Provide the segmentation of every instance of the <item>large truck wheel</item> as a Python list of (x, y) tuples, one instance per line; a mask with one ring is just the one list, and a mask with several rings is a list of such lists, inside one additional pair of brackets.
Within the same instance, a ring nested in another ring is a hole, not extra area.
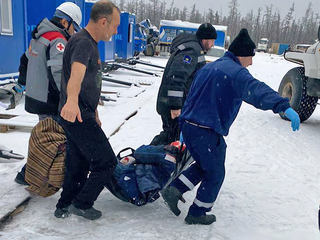
[[(317, 106), (318, 98), (307, 95), (307, 89), (306, 87), (308, 78), (305, 75), (305, 71), (304, 67), (297, 67), (288, 71), (283, 78), (281, 82), (279, 87), (278, 92), (280, 96), (289, 98), (291, 107), (299, 114), (300, 120), (302, 122), (308, 119), (312, 114)], [(285, 113), (280, 113), (281, 118), (288, 120), (284, 114)]]

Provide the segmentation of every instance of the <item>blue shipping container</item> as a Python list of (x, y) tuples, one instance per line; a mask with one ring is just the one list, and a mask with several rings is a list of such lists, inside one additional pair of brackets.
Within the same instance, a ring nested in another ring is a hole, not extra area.
[[(77, 4), (80, 8), (82, 12), (83, 16), (84, 14), (85, 4), (85, 0), (72, 0), (68, 1), (62, 0), (48, 0), (44, 1), (34, 0), (26, 0), (27, 4), (27, 24), (28, 38), (28, 42), (30, 42), (31, 38), (31, 33), (33, 30), (37, 25), (43, 18), (47, 18), (50, 20), (53, 16), (57, 7), (64, 2), (73, 2)], [(84, 15), (82, 20), (81, 27), (84, 27)]]
[(134, 41), (135, 21), (135, 15), (127, 12), (122, 12), (120, 18), (120, 24), (118, 28), (118, 33), (115, 37), (116, 41), (116, 53), (118, 58), (123, 59), (128, 59), (133, 58), (134, 52)]
[(279, 47), (278, 51), (278, 55), (279, 55), (283, 54), (285, 50), (289, 49), (289, 46), (291, 45), (287, 44), (280, 44)]
[[(114, 60), (116, 50), (115, 43), (115, 37), (113, 36), (110, 41), (100, 41), (98, 44), (99, 52), (101, 61), (103, 62), (107, 61)], [(83, 19), (84, 25), (87, 25), (88, 21), (89, 23), (90, 17), (91, 9), (94, 3), (88, 2), (86, 2), (85, 5), (84, 17)]]
[[(8, 76), (17, 76), (21, 55), (27, 50), (31, 37), (31, 32), (43, 18), (47, 17), (48, 19), (52, 18), (57, 6), (66, 1), (62, 0), (48, 0), (44, 1), (34, 0), (10, 0), (6, 6), (9, 9), (2, 9), (4, 14), (2, 17), (0, 11), (0, 17), (6, 21), (2, 24), (9, 28), (5, 32), (1, 27), (0, 32), (0, 79), (8, 78)], [(69, 1), (77, 4), (83, 12), (84, 8), (85, 0), (72, 0), (74, 1)], [(12, 33), (8, 30), (12, 25)], [(83, 20), (81, 26), (84, 27)]]
[(26, 16), (25, 13), (26, 1), (16, 0), (12, 0), (11, 3), (12, 5), (9, 4), (8, 9), (2, 9), (8, 13), (2, 16), (0, 11), (0, 19), (4, 20), (0, 28), (0, 80), (5, 78), (17, 76), (18, 74), (18, 67), (20, 62), (20, 58), (22, 54), (27, 48), (27, 35), (25, 27), (25, 20)]

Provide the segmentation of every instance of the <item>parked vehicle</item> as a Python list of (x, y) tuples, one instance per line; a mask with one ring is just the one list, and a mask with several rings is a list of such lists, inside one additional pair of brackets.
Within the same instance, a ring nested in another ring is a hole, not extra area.
[(145, 51), (147, 43), (147, 38), (146, 29), (142, 24), (138, 23), (136, 23), (135, 27), (134, 44), (134, 56), (138, 56), (140, 53), (141, 52)]
[(159, 41), (159, 30), (154, 26), (150, 26), (148, 29), (147, 39), (147, 43), (145, 51), (143, 52), (145, 56), (154, 56), (156, 53), (156, 47)]
[[(179, 34), (182, 33), (196, 33), (196, 32), (198, 28), (201, 24), (178, 20), (173, 21), (171, 20), (161, 20), (160, 23), (159, 30), (160, 34), (159, 38), (158, 51), (165, 52), (169, 52), (169, 48), (173, 39)], [(217, 39), (215, 40), (215, 44), (216, 46), (225, 47), (226, 43), (227, 35), (227, 26), (217, 25), (213, 25), (215, 28), (217, 32)]]
[(312, 44), (297, 44), (293, 46), (293, 51), (306, 52), (307, 50), (311, 45)]
[(259, 42), (258, 43), (257, 51), (259, 52), (261, 51), (266, 53), (268, 51), (268, 47), (269, 41), (267, 38), (261, 38)]
[(139, 55), (140, 52), (143, 52), (145, 56), (153, 56), (156, 52), (156, 47), (158, 43), (159, 39), (159, 31), (156, 26), (152, 25), (149, 19), (145, 19), (136, 25), (135, 32), (135, 50), (134, 54), (135, 56)]
[(212, 62), (223, 56), (226, 50), (225, 49), (225, 48), (218, 46), (214, 46), (206, 53), (205, 58), (207, 63)]
[[(294, 51), (290, 50), (285, 52), (284, 57), (287, 61), (293, 62), (301, 65), (290, 70), (286, 73), (281, 82), (278, 91), (281, 96), (289, 98), (291, 107), (299, 114), (301, 122), (307, 120), (312, 114), (317, 106), (318, 98), (320, 98), (320, 45), (319, 41), (320, 37), (320, 27), (319, 25), (318, 34), (318, 39), (315, 44), (311, 45), (305, 52), (298, 51)], [(284, 119), (286, 119), (283, 113), (279, 115)]]

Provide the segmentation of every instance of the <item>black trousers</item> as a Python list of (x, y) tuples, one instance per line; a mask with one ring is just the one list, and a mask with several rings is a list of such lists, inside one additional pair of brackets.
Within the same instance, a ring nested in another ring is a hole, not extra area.
[(72, 203), (75, 207), (82, 209), (87, 209), (92, 207), (95, 201), (106, 184), (110, 183), (117, 162), (116, 157), (106, 136), (94, 118), (84, 119), (82, 123), (79, 122), (71, 123), (61, 118), (59, 122), (63, 128), (66, 134), (67, 140), (66, 165), (66, 172), (61, 196), (56, 206), (59, 208), (63, 208), (68, 206)]
[(171, 117), (167, 118), (168, 117), (161, 116), (161, 117), (163, 124), (163, 130), (159, 135), (155, 136), (150, 144), (151, 145), (156, 145), (154, 146), (161, 145), (167, 145), (175, 141), (179, 140), (180, 137), (180, 133), (179, 122), (178, 118), (172, 119)]

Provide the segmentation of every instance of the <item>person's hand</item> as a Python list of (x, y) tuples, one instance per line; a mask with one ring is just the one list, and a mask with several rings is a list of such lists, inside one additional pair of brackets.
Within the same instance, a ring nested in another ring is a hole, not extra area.
[(290, 119), (291, 123), (292, 130), (294, 131), (299, 130), (300, 123), (300, 119), (298, 114), (291, 108), (288, 108), (285, 112), (286, 117)]
[(98, 111), (96, 108), (95, 113), (95, 119), (99, 126), (101, 127), (102, 125), (102, 123), (99, 117)]
[(171, 114), (171, 118), (174, 119), (180, 116), (181, 112), (181, 109), (175, 110), (170, 109), (172, 110), (170, 110)]
[(99, 117), (96, 116), (95, 121), (96, 119), (96, 121), (101, 128), (102, 124), (102, 123)]
[(60, 112), (61, 117), (67, 121), (71, 122), (75, 122), (76, 118), (79, 122), (82, 122), (81, 113), (78, 104), (73, 104), (67, 101), (66, 103), (61, 110), (61, 114)]
[(16, 87), (15, 85), (13, 89), (18, 93), (20, 93), (24, 91), (25, 90), (25, 86), (18, 83), (17, 83)]

